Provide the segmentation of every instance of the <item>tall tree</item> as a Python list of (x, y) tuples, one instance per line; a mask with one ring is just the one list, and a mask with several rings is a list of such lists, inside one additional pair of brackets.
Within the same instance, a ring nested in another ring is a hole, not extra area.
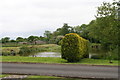
[(39, 37), (37, 36), (29, 36), (28, 39), (28, 41), (32, 43), (33, 42), (39, 40)]
[(63, 27), (62, 27), (60, 32), (62, 36), (63, 35), (64, 37), (64, 35), (69, 33), (70, 31), (70, 25), (69, 27), (67, 23), (64, 23)]
[(2, 41), (2, 43), (6, 43), (10, 41), (10, 37), (5, 37), (1, 39)]
[(104, 3), (99, 7), (98, 8), (97, 13), (96, 20), (92, 22), (89, 26), (90, 26), (90, 30), (91, 30), (89, 34), (91, 36), (95, 38), (100, 40), (101, 43), (116, 44), (118, 44), (119, 40), (118, 39), (118, 35), (119, 31), (120, 31), (118, 26), (119, 22), (116, 20), (115, 19), (116, 7), (114, 3), (111, 4), (111, 3), (102, 2)]
[(17, 37), (16, 40), (16, 42), (23, 42), (24, 40), (25, 39), (21, 37)]
[(52, 35), (51, 31), (45, 31), (44, 36), (45, 37), (47, 42), (49, 42), (52, 37)]
[[(117, 7), (115, 4), (117, 3), (115, 2), (111, 3), (103, 2), (101, 6), (99, 6), (97, 11), (96, 20), (91, 22), (89, 25), (89, 36), (94, 37), (92, 38), (98, 39), (104, 48), (104, 49), (108, 51), (110, 57), (112, 54), (112, 56), (116, 54), (117, 55), (116, 58), (118, 55), (118, 47), (120, 47), (118, 44), (120, 44), (120, 42), (118, 38), (119, 38), (120, 30), (120, 22), (117, 20), (115, 20), (116, 11)], [(115, 50), (117, 51), (114, 51)]]

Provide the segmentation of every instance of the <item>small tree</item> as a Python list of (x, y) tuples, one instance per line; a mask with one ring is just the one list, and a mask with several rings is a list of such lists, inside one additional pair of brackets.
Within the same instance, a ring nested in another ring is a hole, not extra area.
[(10, 41), (10, 38), (9, 37), (6, 37), (1, 39), (2, 41), (2, 43), (6, 43)]
[(89, 51), (86, 50), (88, 50), (87, 43), (88, 41), (79, 36), (78, 34), (74, 33), (68, 33), (70, 34), (66, 34), (64, 38), (62, 40), (61, 48), (61, 52), (62, 58), (67, 60), (69, 62), (76, 62), (80, 60), (83, 56), (85, 54)]

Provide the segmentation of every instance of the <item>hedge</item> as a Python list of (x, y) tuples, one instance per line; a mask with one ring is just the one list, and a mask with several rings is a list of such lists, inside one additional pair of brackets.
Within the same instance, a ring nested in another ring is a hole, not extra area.
[(68, 33), (70, 34), (66, 34), (64, 38), (62, 39), (61, 46), (61, 55), (63, 59), (65, 59), (69, 62), (76, 62), (80, 60), (82, 57), (83, 59), (83, 56), (88, 54), (88, 41), (78, 35), (79, 34), (73, 33)]

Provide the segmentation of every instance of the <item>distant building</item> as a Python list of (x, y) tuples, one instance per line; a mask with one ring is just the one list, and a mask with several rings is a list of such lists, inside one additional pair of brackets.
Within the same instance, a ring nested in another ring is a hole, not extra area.
[(39, 41), (34, 41), (30, 43), (31, 42), (20, 42), (17, 44), (46, 44), (46, 42), (45, 41), (37, 40)]
[(17, 44), (28, 44), (28, 42), (20, 42)]
[(34, 41), (33, 44), (46, 44), (46, 42), (45, 41), (37, 40), (39, 41)]

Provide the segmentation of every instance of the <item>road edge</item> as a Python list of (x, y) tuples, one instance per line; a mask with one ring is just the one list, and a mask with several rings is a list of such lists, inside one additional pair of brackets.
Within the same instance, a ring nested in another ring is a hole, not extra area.
[(42, 64), (55, 65), (69, 65), (82, 66), (95, 66), (108, 67), (120, 67), (118, 64), (118, 66), (116, 65), (100, 65), (88, 64), (66, 64), (54, 63), (40, 63), (28, 62), (0, 62), (1, 63), (8, 63), (21, 64)]
[(63, 76), (54, 75), (46, 74), (31, 74), (23, 73), (25, 74), (21, 73), (16, 73), (18, 72), (14, 73), (1, 73), (4, 74), (17, 75), (28, 75), (41, 76), (51, 76), (60, 77), (69, 78), (82, 79), (86, 79), (99, 80), (117, 80), (117, 78), (102, 78), (90, 77), (77, 77), (65, 76), (61, 75)]

